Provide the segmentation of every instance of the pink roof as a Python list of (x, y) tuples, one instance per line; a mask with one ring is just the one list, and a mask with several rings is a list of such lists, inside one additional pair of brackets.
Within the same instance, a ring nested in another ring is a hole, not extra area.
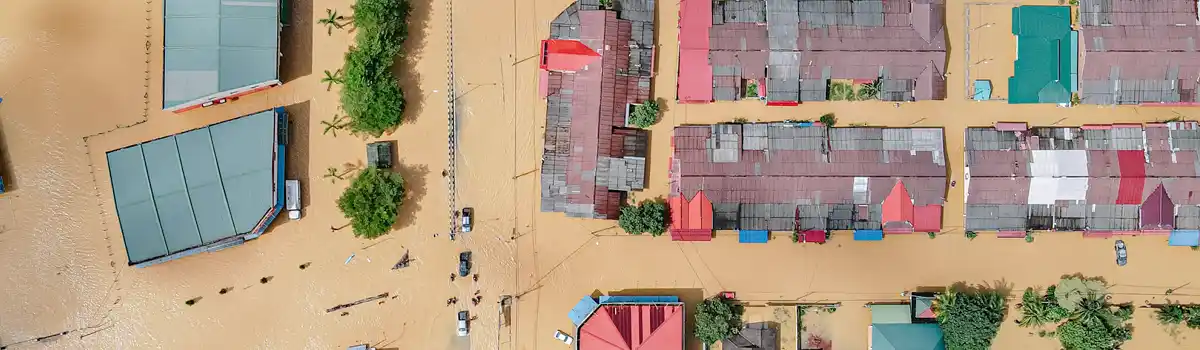
[(1141, 206), (1140, 211), (1140, 225), (1143, 230), (1171, 230), (1174, 226), (1174, 205), (1170, 198), (1167, 194), (1163, 185), (1159, 184), (1156, 188)]
[(941, 231), (942, 220), (942, 206), (934, 205), (914, 207), (913, 230), (917, 232), (937, 232)]
[(668, 201), (671, 217), (670, 232), (673, 241), (707, 241), (711, 240), (713, 228), (713, 212), (712, 203), (701, 190), (689, 201), (683, 196), (672, 197)]
[(630, 305), (608, 304), (599, 307), (580, 327), (578, 337), (578, 350), (682, 350), (684, 343), (684, 324), (683, 307), (679, 305), (660, 305), (646, 304)]
[(679, 32), (680, 56), (679, 63), (677, 99), (682, 102), (709, 102), (713, 99), (712, 94), (712, 85), (713, 73), (708, 61), (709, 45), (709, 30), (712, 26), (712, 1), (692, 0), (681, 0), (679, 18)]
[(601, 55), (581, 42), (576, 40), (542, 40), (541, 63), (541, 69), (546, 70), (550, 70), (572, 72), (577, 72), (592, 63), (599, 61)]

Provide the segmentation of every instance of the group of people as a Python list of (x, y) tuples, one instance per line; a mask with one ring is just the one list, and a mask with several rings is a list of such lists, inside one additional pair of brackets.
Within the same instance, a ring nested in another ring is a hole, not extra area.
[[(478, 305), (482, 300), (483, 297), (478, 289), (474, 293), (475, 296), (471, 298), (472, 305)], [(448, 306), (453, 305), (458, 303), (458, 297), (452, 297), (448, 299), (446, 305)], [(479, 279), (479, 273), (472, 274), (472, 280), (477, 283)], [(455, 273), (450, 273), (450, 280), (451, 282), (455, 281), (457, 276)]]

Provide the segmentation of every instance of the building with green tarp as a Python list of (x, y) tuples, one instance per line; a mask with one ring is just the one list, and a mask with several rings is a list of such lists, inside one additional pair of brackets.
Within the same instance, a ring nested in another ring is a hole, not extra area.
[(281, 11), (279, 0), (164, 0), (163, 110), (178, 112), (225, 102), (234, 98), (282, 84), (279, 75)]
[(1008, 103), (1013, 104), (1036, 103), (1047, 103), (1070, 104), (1072, 93), (1077, 90), (1078, 58), (1078, 33), (1071, 28), (1071, 7), (1063, 6), (1019, 6), (1012, 9), (1012, 31), (1017, 41), (1017, 58), (1014, 64), (1014, 76), (1009, 78)]
[(239, 245), (262, 234), (285, 205), (284, 170), (288, 120), (283, 108), (277, 108), (108, 152), (107, 159), (116, 210), (130, 266), (144, 267), (198, 253), (218, 250)]

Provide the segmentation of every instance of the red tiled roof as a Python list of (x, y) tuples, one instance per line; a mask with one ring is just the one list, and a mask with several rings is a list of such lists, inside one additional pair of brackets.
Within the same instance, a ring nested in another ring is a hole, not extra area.
[(541, 63), (541, 69), (558, 71), (575, 72), (600, 59), (600, 54), (590, 48), (579, 41), (573, 40), (542, 40)]
[(601, 306), (579, 327), (578, 342), (578, 350), (682, 350), (684, 343), (684, 324), (683, 307), (678, 305), (663, 305), (641, 304), (634, 305), (606, 304)]
[(671, 197), (668, 201), (671, 219), (670, 231), (673, 241), (708, 241), (712, 239), (713, 225), (713, 212), (712, 203), (701, 190), (689, 201), (683, 196)]
[(1141, 204), (1145, 183), (1145, 155), (1143, 151), (1131, 150), (1123, 150), (1121, 151), (1116, 151), (1118, 160), (1120, 167), (1121, 177), (1116, 204)]
[(712, 69), (708, 62), (709, 44), (709, 29), (712, 25), (712, 2), (699, 0), (681, 0), (680, 5), (679, 39), (680, 49), (679, 67), (677, 87), (677, 99), (682, 102), (708, 102), (712, 100), (712, 82), (713, 74)]

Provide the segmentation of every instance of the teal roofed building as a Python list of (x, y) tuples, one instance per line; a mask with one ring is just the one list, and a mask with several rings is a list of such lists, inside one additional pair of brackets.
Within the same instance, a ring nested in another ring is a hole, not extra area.
[(1008, 101), (1012, 104), (1035, 103), (1047, 103), (1070, 104), (1072, 93), (1077, 90), (1078, 58), (1078, 33), (1071, 28), (1071, 9), (1066, 6), (1020, 6), (1012, 9), (1012, 31), (1017, 41), (1017, 58), (1014, 64), (1014, 76), (1009, 78), (1009, 88)]
[(937, 323), (932, 308), (935, 293), (910, 293), (909, 302), (901, 304), (873, 304), (869, 305), (871, 313), (871, 323), (868, 335), (869, 350), (946, 350), (943, 331)]

